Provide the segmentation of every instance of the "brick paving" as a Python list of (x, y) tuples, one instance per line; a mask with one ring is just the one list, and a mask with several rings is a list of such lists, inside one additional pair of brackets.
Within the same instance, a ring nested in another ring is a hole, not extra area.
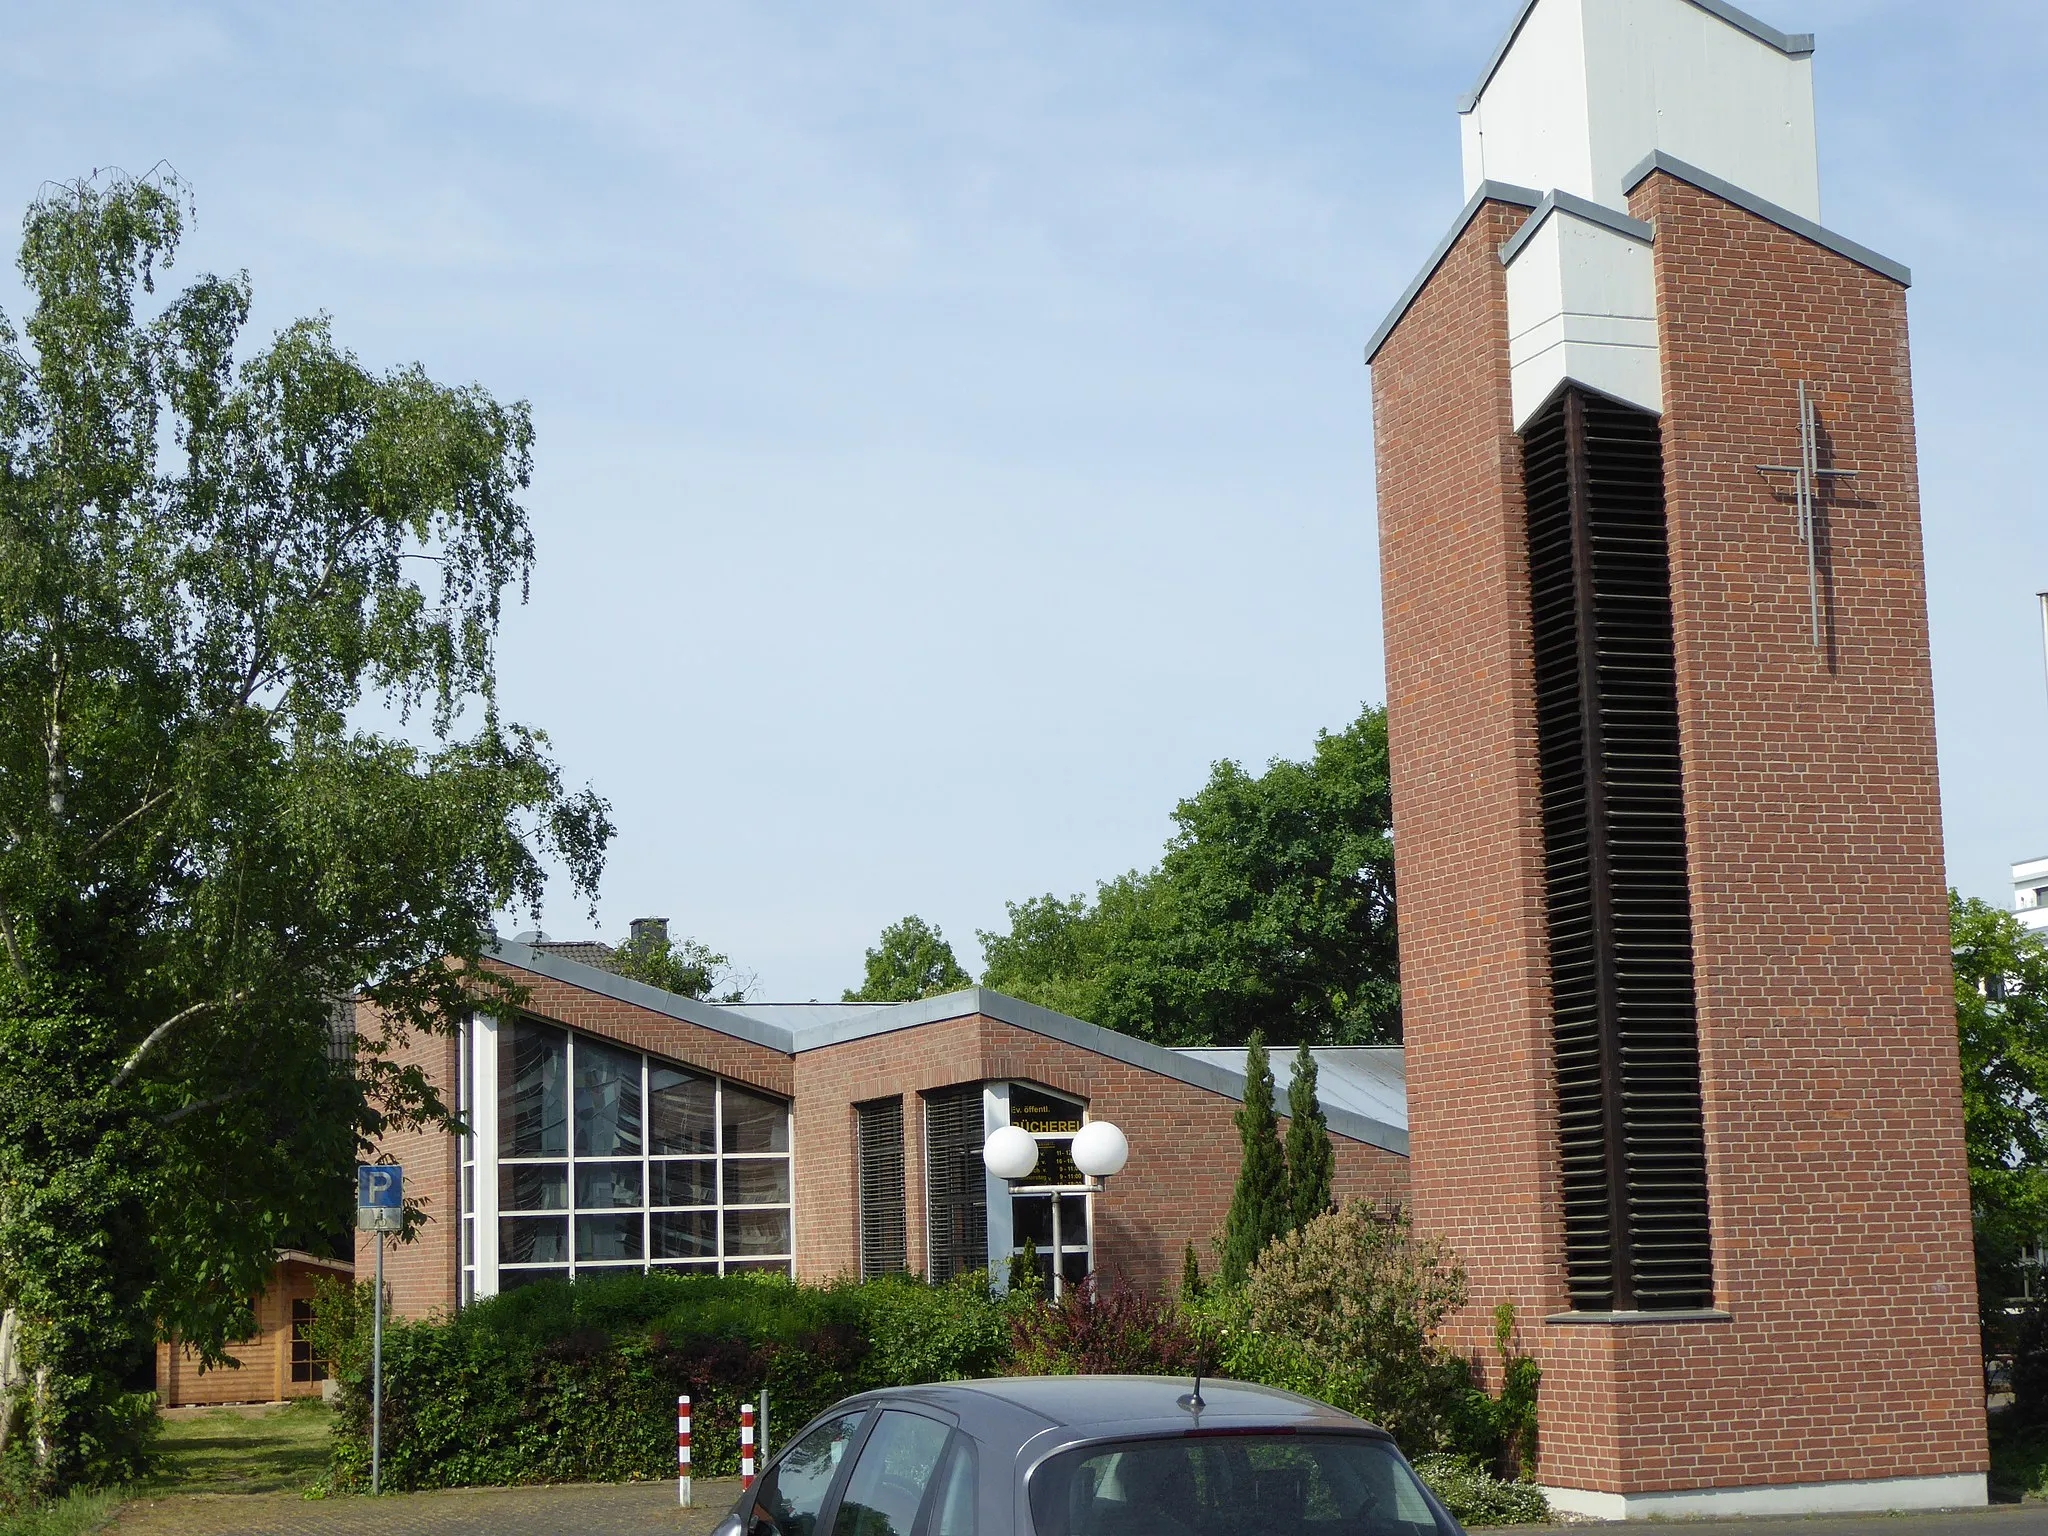
[(128, 1504), (109, 1529), (113, 1536), (395, 1536), (697, 1536), (705, 1536), (730, 1507), (739, 1492), (737, 1479), (697, 1480), (694, 1509), (677, 1508), (675, 1484), (572, 1485), (502, 1489), (468, 1489), (309, 1501), (298, 1495), (178, 1495)]
[[(309, 1501), (297, 1495), (181, 1495), (130, 1503), (109, 1530), (117, 1536), (468, 1536), (706, 1536), (738, 1495), (737, 1479), (698, 1480), (695, 1509), (677, 1509), (673, 1484), (576, 1485), (499, 1489), (471, 1489)], [(1658, 1522), (1711, 1528), (1715, 1536), (2048, 1536), (2048, 1503), (1927, 1514)], [(1482, 1536), (1556, 1536), (1559, 1527), (1519, 1527)]]

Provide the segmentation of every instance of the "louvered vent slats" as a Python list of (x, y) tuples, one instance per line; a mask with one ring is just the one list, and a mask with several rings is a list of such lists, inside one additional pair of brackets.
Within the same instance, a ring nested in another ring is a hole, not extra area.
[(903, 1272), (907, 1267), (907, 1220), (904, 1145), (903, 1099), (899, 1096), (856, 1105), (857, 1126), (861, 1277)]
[(1567, 1270), (1573, 1307), (1593, 1311), (1688, 1309), (1710, 1306), (1712, 1287), (1661, 451), (1656, 417), (1568, 386), (1523, 433)]
[(988, 1266), (986, 1189), (985, 1172), (981, 1154), (983, 1142), (983, 1093), (979, 1083), (929, 1093), (924, 1099), (928, 1199), (929, 1275), (933, 1281), (944, 1281)]

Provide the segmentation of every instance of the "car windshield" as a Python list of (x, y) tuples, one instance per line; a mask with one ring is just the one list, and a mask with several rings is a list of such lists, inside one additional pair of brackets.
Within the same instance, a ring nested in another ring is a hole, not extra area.
[(1117, 1442), (1080, 1447), (1052, 1457), (1032, 1474), (1029, 1491), (1036, 1536), (1447, 1536), (1414, 1474), (1388, 1442), (1361, 1435), (1308, 1435), (1200, 1431), (1176, 1438)]

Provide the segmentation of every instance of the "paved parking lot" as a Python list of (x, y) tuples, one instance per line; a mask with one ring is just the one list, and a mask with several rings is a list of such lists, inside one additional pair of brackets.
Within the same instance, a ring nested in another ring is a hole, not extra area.
[(462, 1490), (310, 1501), (293, 1494), (229, 1495), (185, 1495), (143, 1500), (127, 1506), (109, 1529), (116, 1536), (376, 1536), (705, 1536), (739, 1493), (737, 1479), (699, 1479), (695, 1485), (696, 1505), (691, 1511), (677, 1508), (675, 1483)]
[[(128, 1505), (110, 1529), (118, 1536), (435, 1536), (706, 1536), (738, 1494), (737, 1480), (699, 1480), (694, 1510), (677, 1508), (673, 1483), (464, 1490), (312, 1501), (293, 1495), (182, 1495)], [(1715, 1536), (2048, 1536), (2048, 1503), (1929, 1515), (1854, 1516), (1761, 1520), (1656, 1522), (1709, 1527)], [(1519, 1528), (1524, 1533), (1556, 1532), (1550, 1528)]]

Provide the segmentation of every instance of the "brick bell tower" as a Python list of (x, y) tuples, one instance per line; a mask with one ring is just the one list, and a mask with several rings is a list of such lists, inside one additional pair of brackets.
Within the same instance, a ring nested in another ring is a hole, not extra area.
[(1460, 109), (1467, 205), (1367, 348), (1372, 371), (1416, 1219), (1455, 1243), (1472, 1275), (1472, 1327), (1504, 1299), (1543, 1369), (1539, 1475), (1562, 1508), (1600, 1516), (1942, 1507), (1985, 1502), (1986, 1447), (1940, 826), (1903, 267), (1821, 225), (1808, 36), (1784, 34), (1718, 0), (1529, 0)]

